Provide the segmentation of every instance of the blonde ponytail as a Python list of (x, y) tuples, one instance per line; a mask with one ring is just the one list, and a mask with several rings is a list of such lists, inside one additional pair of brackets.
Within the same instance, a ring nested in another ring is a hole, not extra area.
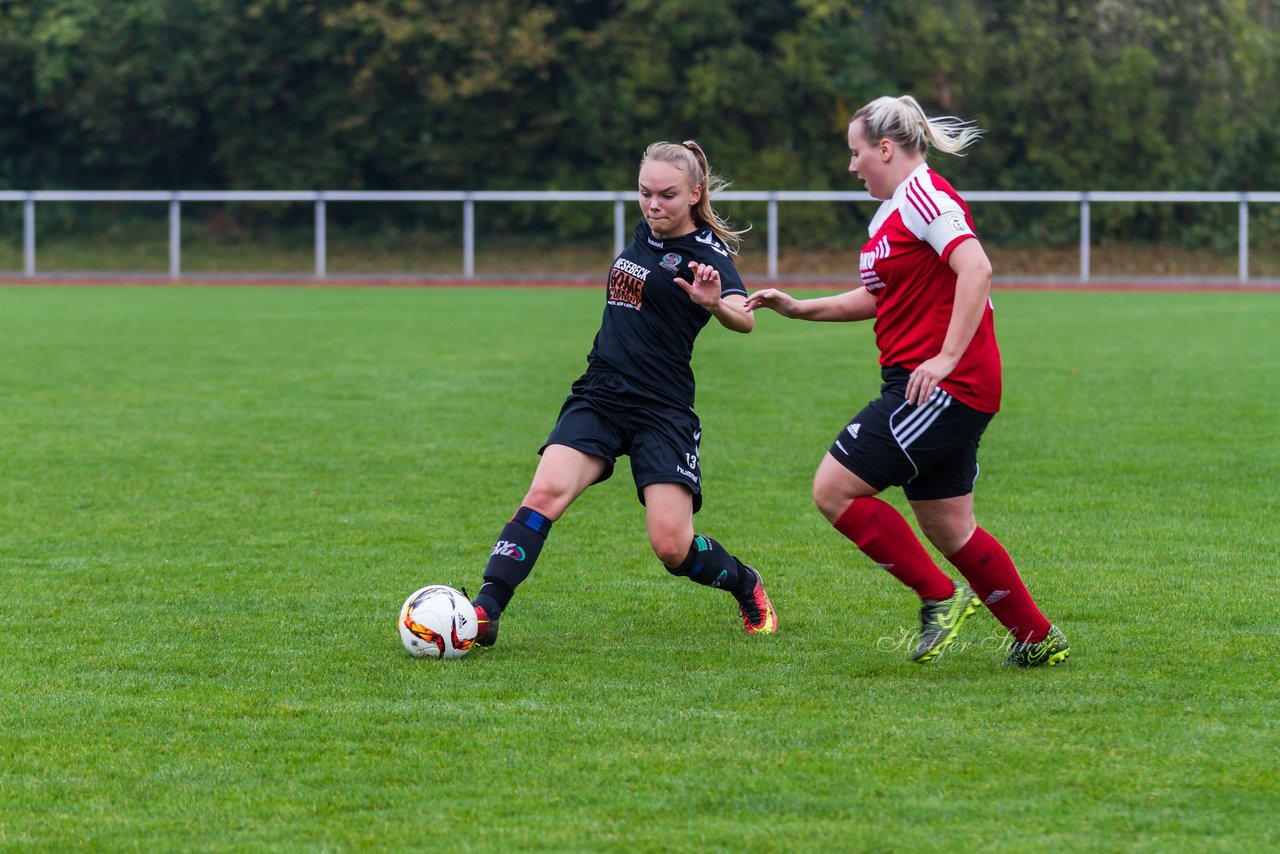
[(899, 97), (883, 96), (872, 101), (857, 111), (850, 119), (850, 123), (861, 118), (863, 122), (863, 135), (869, 142), (887, 138), (903, 149), (924, 154), (929, 144), (940, 151), (957, 155), (982, 136), (983, 130), (971, 122), (951, 116), (928, 117), (916, 99), (907, 94)]

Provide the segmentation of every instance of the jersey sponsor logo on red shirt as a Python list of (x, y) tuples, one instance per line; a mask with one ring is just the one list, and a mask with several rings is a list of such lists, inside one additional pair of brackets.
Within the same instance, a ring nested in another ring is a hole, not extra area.
[(876, 244), (860, 254), (860, 273), (863, 283), (867, 290), (873, 292), (884, 287), (884, 283), (876, 272), (875, 267), (876, 262), (887, 258), (892, 254), (888, 235), (883, 235)]

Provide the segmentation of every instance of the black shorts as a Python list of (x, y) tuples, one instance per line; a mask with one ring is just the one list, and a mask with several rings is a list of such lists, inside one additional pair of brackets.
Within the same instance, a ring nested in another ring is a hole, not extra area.
[(922, 406), (909, 405), (904, 398), (909, 372), (905, 368), (890, 366), (882, 369), (881, 397), (868, 403), (836, 438), (830, 449), (831, 455), (849, 470), (878, 490), (900, 485), (909, 500), (928, 500), (958, 497), (972, 493), (978, 474), (977, 453), (981, 436), (994, 415), (965, 406), (939, 387)]
[(702, 503), (699, 459), (700, 421), (692, 409), (637, 395), (627, 389), (625, 381), (616, 374), (588, 373), (575, 383), (541, 452), (551, 444), (563, 445), (604, 460), (607, 467), (595, 483), (611, 478), (618, 457), (628, 454), (638, 499), (644, 504), (643, 488), (654, 483), (678, 483), (689, 489), (693, 497), (693, 511), (698, 512)]

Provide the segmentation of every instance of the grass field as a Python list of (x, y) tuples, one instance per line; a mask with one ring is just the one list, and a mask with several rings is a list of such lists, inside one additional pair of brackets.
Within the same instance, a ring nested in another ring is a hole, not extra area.
[(782, 622), (778, 636), (747, 638), (729, 596), (672, 579), (650, 554), (627, 470), (586, 495), (555, 528), (536, 571), (504, 618), (501, 644), (452, 663), (414, 661), (402, 651), (393, 620), (406, 594), (430, 581), (474, 588), (495, 536), (522, 496), (548, 428), (591, 343), (602, 305), (594, 290), (0, 287), (0, 850), (909, 851), (913, 850), (1252, 851), (1277, 848), (1277, 667), (1280, 528), (1280, 297), (1275, 294), (996, 292), (1007, 398), (983, 445), (979, 520), (1006, 543), (1043, 608), (1074, 643), (1065, 667), (1012, 673), (998, 667), (998, 624), (985, 612), (970, 620), (959, 647), (928, 667), (911, 666), (899, 640), (917, 621), (912, 597), (830, 529), (809, 504), (810, 473), (836, 431), (878, 387), (869, 327), (792, 322), (767, 314), (746, 338), (711, 326), (697, 345), (706, 505), (696, 524), (763, 571)]

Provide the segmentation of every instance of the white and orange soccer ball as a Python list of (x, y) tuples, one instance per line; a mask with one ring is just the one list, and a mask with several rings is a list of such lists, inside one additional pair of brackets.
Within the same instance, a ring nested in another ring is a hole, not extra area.
[(410, 654), (416, 657), (452, 659), (463, 657), (474, 645), (478, 626), (474, 607), (460, 591), (445, 585), (429, 585), (416, 591), (407, 598), (400, 611), (398, 625), (401, 640)]

